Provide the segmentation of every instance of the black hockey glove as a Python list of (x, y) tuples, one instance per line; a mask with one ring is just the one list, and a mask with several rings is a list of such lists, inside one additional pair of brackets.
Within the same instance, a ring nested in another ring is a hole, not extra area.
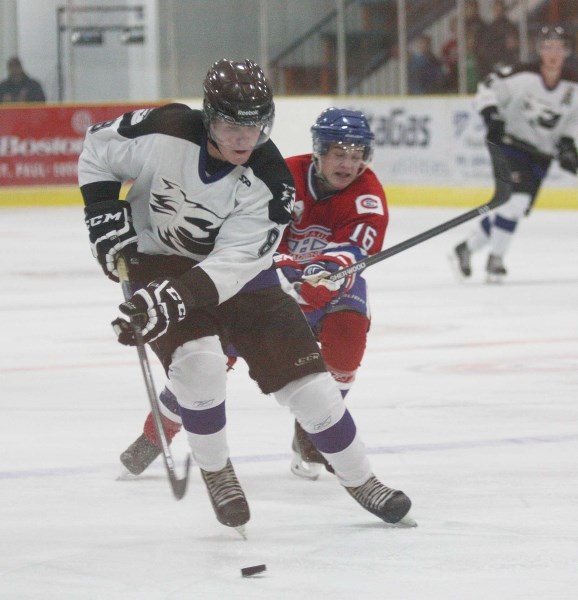
[(85, 222), (89, 232), (92, 254), (99, 262), (105, 274), (115, 282), (119, 281), (116, 265), (118, 254), (122, 250), (125, 257), (131, 254), (136, 254), (137, 235), (132, 225), (131, 211), (129, 202), (118, 200), (107, 200), (87, 205), (85, 209)]
[(484, 109), (481, 113), (481, 115), (484, 120), (487, 130), (486, 141), (502, 145), (505, 132), (505, 124), (499, 114), (497, 107), (491, 106)]
[[(144, 288), (139, 290), (130, 298), (119, 306), (120, 311), (129, 318), (134, 319), (141, 329), (144, 342), (149, 343), (166, 333), (170, 327), (184, 319), (188, 312), (188, 306), (192, 306), (193, 302), (190, 293), (174, 279), (153, 280)], [(119, 323), (120, 319), (113, 321), (113, 326), (118, 337), (118, 341), (125, 345), (135, 345), (134, 333), (130, 324), (125, 321), (125, 325)]]
[(559, 141), (557, 146), (558, 150), (558, 160), (561, 168), (574, 174), (575, 176), (578, 172), (578, 155), (574, 140), (568, 137), (562, 137)]

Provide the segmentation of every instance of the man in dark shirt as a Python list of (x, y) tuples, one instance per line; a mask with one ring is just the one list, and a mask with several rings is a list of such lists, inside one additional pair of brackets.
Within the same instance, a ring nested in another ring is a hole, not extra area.
[(45, 102), (46, 98), (40, 83), (30, 78), (24, 71), (19, 58), (15, 57), (11, 57), (7, 62), (8, 78), (0, 83), (0, 102), (4, 103), (15, 102)]

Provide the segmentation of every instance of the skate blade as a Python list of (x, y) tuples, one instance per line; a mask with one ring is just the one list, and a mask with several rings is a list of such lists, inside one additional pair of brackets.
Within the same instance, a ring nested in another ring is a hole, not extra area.
[(322, 465), (318, 463), (307, 463), (303, 461), (298, 453), (294, 453), (290, 468), (292, 473), (299, 477), (313, 481), (317, 480), (322, 470)]
[(394, 524), (392, 524), (393, 527), (400, 528), (413, 528), (418, 526), (417, 522), (413, 519), (413, 517), (408, 514), (401, 519), (401, 520)]
[(491, 274), (488, 273), (486, 277), (486, 283), (488, 284), (492, 284), (499, 285), (503, 283), (505, 278), (505, 275), (501, 275)]
[(136, 480), (139, 476), (132, 473), (128, 470), (128, 469), (124, 468), (123, 469), (116, 478), (115, 480), (118, 481), (129, 481)]

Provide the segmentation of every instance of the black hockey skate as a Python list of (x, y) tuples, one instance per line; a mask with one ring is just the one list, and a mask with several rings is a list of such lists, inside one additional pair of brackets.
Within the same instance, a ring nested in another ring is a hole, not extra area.
[(296, 420), (295, 423), (295, 430), (292, 442), (293, 455), (290, 470), (296, 475), (308, 479), (314, 480), (318, 478), (323, 465), (329, 473), (334, 473), (333, 469), (327, 461), (315, 446), (306, 432)]
[[(157, 442), (158, 437), (154, 426), (152, 414), (150, 412), (145, 421), (143, 432), (120, 456), (120, 460), (123, 465), (131, 475), (138, 476), (148, 468), (161, 453), (160, 441)], [(161, 420), (167, 441), (170, 444), (175, 436), (182, 428), (181, 424), (173, 421), (161, 415)], [(124, 478), (121, 473), (120, 479)]]
[(364, 508), (387, 523), (394, 524), (398, 523), (410, 526), (416, 526), (415, 521), (407, 515), (411, 507), (411, 501), (407, 495), (401, 491), (389, 488), (380, 482), (373, 474), (363, 485), (354, 488), (346, 487), (346, 489), (353, 498)]
[(503, 264), (502, 257), (498, 256), (499, 255), (489, 254), (486, 267), (487, 277), (487, 281), (491, 283), (499, 282), (507, 275), (507, 271)]
[(219, 471), (211, 472), (201, 469), (201, 474), (206, 485), (213, 508), (218, 521), (224, 525), (236, 528), (244, 538), (244, 525), (250, 520), (250, 510), (244, 493), (229, 458), (224, 468)]
[(472, 272), (471, 267), (471, 259), (472, 253), (469, 249), (466, 242), (463, 242), (456, 246), (450, 256), (450, 261), (455, 268), (457, 274), (460, 279), (470, 277)]

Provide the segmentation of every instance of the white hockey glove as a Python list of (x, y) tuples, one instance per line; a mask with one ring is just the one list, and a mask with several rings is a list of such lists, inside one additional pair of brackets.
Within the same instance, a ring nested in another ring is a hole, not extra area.
[(90, 204), (85, 207), (85, 222), (89, 232), (92, 254), (99, 262), (104, 272), (111, 280), (118, 282), (119, 280), (116, 263), (120, 251), (126, 257), (131, 254), (136, 254), (137, 248), (137, 236), (132, 224), (131, 210), (128, 202), (115, 199)]

